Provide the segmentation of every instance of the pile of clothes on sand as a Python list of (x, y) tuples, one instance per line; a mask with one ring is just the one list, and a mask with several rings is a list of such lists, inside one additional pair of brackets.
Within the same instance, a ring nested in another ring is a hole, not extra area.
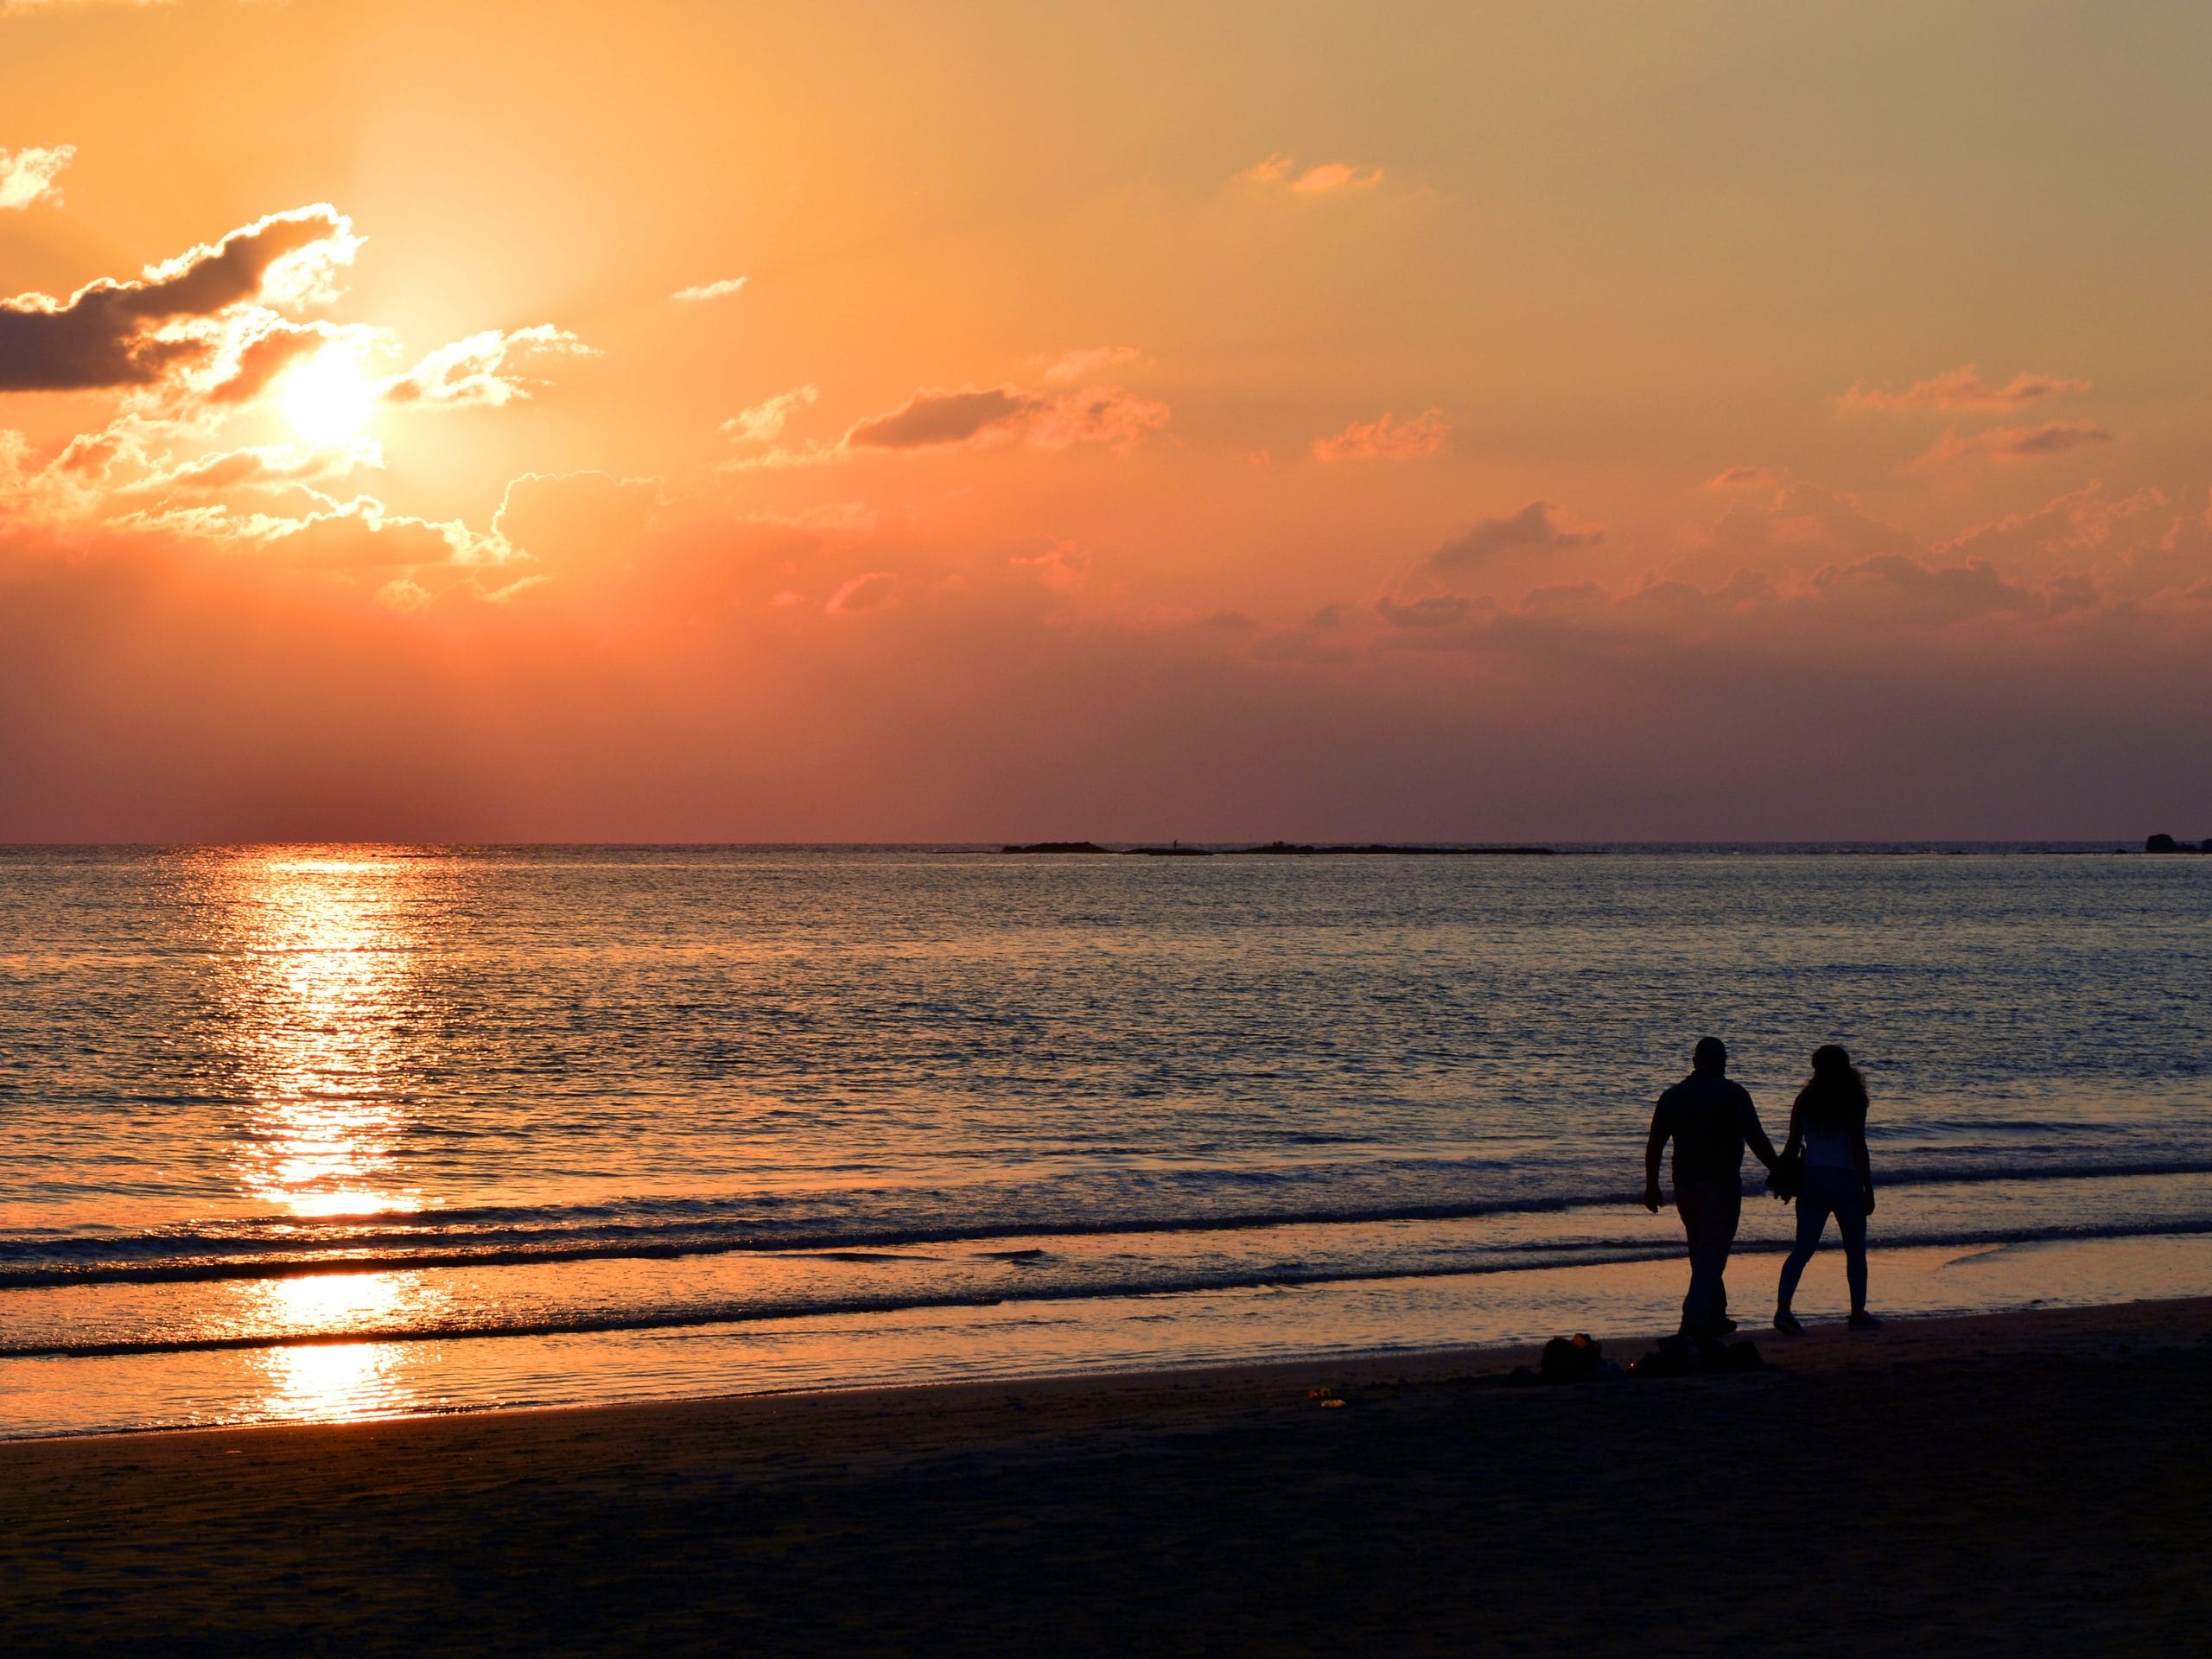
[(1624, 1367), (1603, 1357), (1602, 1344), (1584, 1332), (1570, 1337), (1554, 1338), (1544, 1345), (1538, 1368), (1517, 1367), (1508, 1380), (1514, 1386), (1598, 1382), (1629, 1378), (1649, 1379), (1745, 1373), (1770, 1369), (1750, 1340), (1730, 1343), (1716, 1336), (1684, 1333), (1662, 1338), (1646, 1355)]

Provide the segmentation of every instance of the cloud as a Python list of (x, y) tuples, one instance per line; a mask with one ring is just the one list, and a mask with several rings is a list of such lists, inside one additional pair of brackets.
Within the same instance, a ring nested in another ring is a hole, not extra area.
[(504, 542), (480, 535), (460, 520), (436, 521), (395, 512), (375, 497), (361, 495), (342, 502), (307, 489), (319, 506), (299, 517), (256, 512), (238, 512), (222, 503), (162, 508), (119, 515), (108, 520), (108, 531), (220, 544), (292, 568), (341, 570), (391, 567), (484, 566), (496, 564), (512, 556)]
[(916, 449), (963, 446), (978, 448), (1019, 440), (1034, 448), (1054, 449), (1094, 442), (1126, 450), (1168, 420), (1167, 405), (1139, 397), (1116, 386), (1094, 386), (1071, 392), (1047, 395), (1004, 385), (995, 388), (927, 389), (918, 391), (897, 410), (856, 423), (842, 441), (848, 448)]
[(0, 210), (23, 210), (44, 198), (58, 203), (61, 195), (55, 181), (75, 156), (75, 146), (67, 144), (48, 147), (29, 147), (15, 151), (0, 150)]
[(771, 444), (759, 451), (733, 456), (721, 462), (716, 470), (726, 473), (739, 473), (760, 470), (775, 471), (838, 464), (851, 460), (854, 453), (840, 442), (811, 441), (796, 445)]
[(767, 443), (780, 436), (791, 414), (817, 402), (818, 395), (816, 386), (805, 385), (776, 395), (741, 411), (722, 423), (720, 431), (734, 442)]
[(239, 316), (211, 363), (188, 378), (206, 402), (216, 405), (249, 403), (294, 364), (330, 348), (343, 351), (357, 365), (373, 350), (388, 341), (385, 331), (360, 324), (334, 324), (321, 321), (293, 322), (256, 307), (251, 315)]
[(994, 389), (920, 390), (895, 410), (861, 421), (849, 429), (844, 441), (849, 447), (901, 449), (950, 446), (1014, 436), (1021, 424), (1042, 411), (1051, 400), (1007, 385)]
[[(1142, 355), (1137, 348), (1122, 345), (1072, 348), (1049, 361), (1042, 370), (1042, 379), (1052, 385), (1070, 385), (1103, 370), (1133, 363)], [(1041, 358), (1033, 361), (1046, 362)]]
[(199, 456), (115, 487), (118, 497), (163, 499), (182, 496), (210, 497), (246, 488), (272, 488), (326, 481), (359, 469), (380, 467), (385, 464), (381, 447), (372, 440), (356, 438), (346, 443), (303, 449), (284, 445), (258, 446)]
[(1471, 568), (1506, 552), (1538, 549), (1560, 549), (1597, 544), (1604, 541), (1603, 529), (1574, 530), (1565, 527), (1555, 519), (1551, 504), (1541, 499), (1531, 502), (1512, 515), (1480, 520), (1461, 536), (1435, 550), (1425, 563), (1437, 571)]
[(1893, 625), (1939, 626), (1999, 613), (2040, 614), (2049, 610), (2049, 599), (2008, 580), (1986, 561), (1969, 560), (1961, 565), (1936, 566), (1901, 555), (1885, 555), (1815, 573), (1810, 591), (1841, 607), (1873, 612), (1878, 619)]
[(2005, 463), (2031, 461), (2115, 442), (2114, 435), (2094, 421), (2051, 421), (2035, 427), (2009, 427), (1992, 429), (1961, 437), (1950, 430), (1910, 464), (1916, 468), (1935, 468), (1989, 461)]
[(1470, 601), (1458, 596), (1435, 595), (1402, 604), (1385, 597), (1376, 601), (1376, 612), (1395, 628), (1429, 629), (1452, 626), (1465, 620), (1472, 607)]
[(735, 295), (745, 287), (748, 280), (744, 275), (679, 289), (670, 296), (675, 302), (689, 303), (702, 302)]
[(491, 542), (508, 557), (526, 556), (547, 569), (619, 568), (631, 562), (664, 503), (661, 480), (654, 478), (623, 478), (595, 470), (562, 474), (526, 474), (508, 482), (493, 521)]
[(1170, 419), (1170, 409), (1164, 403), (1141, 398), (1121, 388), (1101, 385), (1058, 396), (1028, 426), (1024, 441), (1033, 447), (1052, 450), (1081, 443), (1102, 443), (1124, 453)]
[(1279, 151), (1233, 176), (1232, 182), (1254, 189), (1270, 191), (1283, 190), (1310, 198), (1370, 189), (1382, 182), (1382, 169), (1341, 162), (1319, 163), (1299, 171), (1294, 156)]
[(1781, 483), (1779, 476), (1770, 469), (1759, 465), (1740, 464), (1727, 468), (1707, 481), (1706, 487), (1713, 490), (1778, 487)]
[(1353, 423), (1332, 435), (1314, 439), (1311, 447), (1314, 458), (1324, 462), (1376, 459), (1406, 460), (1433, 456), (1444, 448), (1450, 430), (1439, 409), (1433, 409), (1402, 423), (1389, 411), (1371, 423)]
[(382, 383), (378, 395), (387, 401), (460, 407), (498, 407), (529, 397), (531, 388), (546, 383), (523, 374), (509, 364), (543, 356), (590, 357), (598, 353), (572, 334), (549, 323), (509, 331), (486, 330), (428, 353), (414, 367)]
[(264, 301), (280, 304), (304, 304), (327, 296), (335, 267), (350, 263), (359, 244), (348, 219), (326, 203), (265, 217), (143, 272), (137, 280), (99, 279), (63, 302), (34, 293), (0, 302), (0, 391), (112, 389), (149, 385), (220, 354), (225, 334), (215, 321), (238, 308)]
[(1838, 401), (1845, 410), (1970, 409), (2004, 409), (2018, 407), (2057, 396), (2089, 391), (2091, 385), (2087, 380), (2024, 372), (2018, 373), (2003, 387), (1991, 387), (1982, 380), (1974, 365), (1969, 364), (1916, 383), (1900, 391), (1874, 389), (1855, 383)]
[(834, 615), (856, 612), (881, 605), (889, 598), (897, 580), (892, 572), (878, 570), (856, 575), (844, 582), (831, 595), (823, 606), (824, 614)]
[[(2092, 834), (2082, 803), (2125, 803), (2133, 820), (2192, 818), (2206, 809), (2202, 680), (2212, 627), (2212, 538), (2197, 483), (2173, 527), (2148, 506), (2115, 526), (2106, 551), (2117, 570), (2176, 526), (2195, 569), (2158, 597), (2130, 598), (2112, 582), (2027, 580), (2006, 563), (1889, 547), (1878, 528), (1844, 526), (1817, 570), (1554, 587), (1522, 602), (1357, 593), (1282, 632), (1160, 607), (1112, 582), (1060, 582), (1056, 567), (950, 531), (810, 533), (656, 509), (641, 531), (574, 537), (575, 574), (518, 590), (533, 564), (458, 564), (435, 525), (323, 522), (321, 547), (108, 533), (52, 538), (0, 529), (0, 835), (10, 839), (850, 840), (1195, 836), (1214, 839), (1662, 839)], [(620, 480), (570, 478), (515, 491), (553, 533), (599, 503), (612, 526), (640, 499)], [(1310, 601), (1255, 593), (1252, 604), (1305, 616)]]
[(1290, 185), (1294, 191), (1308, 194), (1326, 194), (1346, 190), (1363, 190), (1379, 184), (1383, 175), (1380, 168), (1363, 168), (1346, 163), (1324, 163), (1309, 168)]
[(236, 524), (237, 537), (296, 564), (322, 567), (415, 567), (496, 562), (505, 549), (488, 543), (461, 521), (435, 521), (391, 512), (376, 498), (361, 496), (296, 519), (256, 516)]

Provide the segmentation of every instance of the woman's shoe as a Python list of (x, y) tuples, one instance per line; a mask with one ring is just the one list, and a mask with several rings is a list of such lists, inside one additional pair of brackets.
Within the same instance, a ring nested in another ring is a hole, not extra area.
[(1870, 1330), (1881, 1328), (1883, 1324), (1881, 1319), (1862, 1308), (1853, 1312), (1848, 1316), (1847, 1323), (1852, 1328)]
[(1801, 1336), (1804, 1334), (1804, 1326), (1789, 1309), (1777, 1311), (1772, 1321), (1773, 1327), (1777, 1332), (1791, 1336)]

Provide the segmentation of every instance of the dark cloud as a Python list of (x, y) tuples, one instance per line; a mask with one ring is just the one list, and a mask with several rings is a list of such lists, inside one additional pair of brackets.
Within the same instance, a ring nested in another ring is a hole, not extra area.
[(989, 432), (1012, 429), (1046, 410), (1052, 400), (1009, 386), (986, 389), (920, 390), (896, 410), (861, 421), (848, 432), (845, 442), (849, 447), (906, 449), (965, 443)]
[(1448, 627), (1464, 620), (1471, 612), (1470, 601), (1458, 596), (1432, 596), (1402, 604), (1385, 598), (1377, 601), (1376, 609), (1384, 620), (1395, 627), (1421, 629)]
[(1925, 467), (1965, 465), (1979, 461), (2012, 462), (2037, 461), (2083, 448), (2112, 443), (2116, 435), (2094, 421), (2050, 421), (2034, 427), (2009, 427), (1991, 429), (1962, 437), (1948, 431), (1912, 464)]
[(1597, 544), (1604, 540), (1602, 530), (1576, 531), (1565, 528), (1554, 518), (1551, 504), (1541, 499), (1531, 502), (1511, 516), (1478, 520), (1467, 532), (1434, 551), (1427, 561), (1430, 567), (1440, 570), (1471, 568), (1501, 554), (1527, 549), (1558, 549)]
[(1126, 451), (1170, 419), (1169, 406), (1112, 385), (1094, 385), (1056, 394), (1036, 393), (1009, 385), (994, 389), (921, 390), (896, 410), (857, 423), (845, 435), (844, 448), (901, 449), (988, 445), (1018, 440), (1034, 448), (1055, 450), (1092, 442)]
[(64, 302), (36, 294), (0, 302), (0, 391), (80, 390), (149, 385), (181, 367), (203, 362), (216, 352), (218, 343), (207, 334), (176, 331), (175, 325), (216, 316), (235, 306), (262, 298), (278, 264), (324, 244), (334, 262), (350, 256), (353, 242), (349, 220), (325, 203), (269, 216), (126, 282), (104, 278), (89, 284)]
[[(735, 526), (669, 503), (597, 587), (559, 577), (493, 604), (526, 577), (458, 558), (440, 526), (340, 513), (295, 541), (260, 533), (258, 550), (144, 534), (37, 538), (0, 528), (0, 831), (9, 839), (983, 839), (1070, 824), (1103, 838), (1626, 839), (2080, 834), (2083, 800), (2134, 822), (2212, 821), (2202, 690), (2212, 595), (2100, 601), (2075, 578), (2047, 588), (1942, 559), (1847, 558), (1807, 579), (1554, 588), (1510, 609), (1475, 602), (1456, 625), (1398, 626), (1367, 600), (1284, 636), (1072, 594), (995, 548), (941, 565), (900, 531), (873, 541)], [(2172, 529), (2202, 583), (2212, 537), (2196, 502), (2176, 527), (2139, 514), (2106, 551), (2115, 572)], [(543, 518), (623, 497), (625, 480), (541, 480)]]
[(1991, 386), (1983, 380), (1974, 365), (1969, 364), (1913, 385), (1901, 391), (1867, 388), (1862, 384), (1853, 385), (1839, 401), (1846, 410), (1997, 409), (2017, 407), (2051, 397), (2090, 391), (2088, 381), (2048, 374), (2021, 372), (2003, 386)]
[(1768, 487), (1778, 486), (1780, 480), (1775, 473), (1765, 467), (1751, 464), (1738, 464), (1726, 468), (1708, 481), (1707, 487), (1713, 489)]
[(240, 404), (251, 401), (289, 365), (345, 335), (346, 330), (323, 322), (293, 323), (273, 318), (239, 345), (217, 382), (205, 393), (210, 403)]
[(1881, 555), (1850, 565), (1821, 571), (1813, 579), (1814, 594), (1840, 605), (1876, 611), (1882, 620), (1902, 626), (1940, 626), (1996, 614), (2042, 615), (2052, 609), (2049, 600), (2005, 579), (1991, 563), (1975, 558), (1959, 565), (1936, 566), (1899, 555)]

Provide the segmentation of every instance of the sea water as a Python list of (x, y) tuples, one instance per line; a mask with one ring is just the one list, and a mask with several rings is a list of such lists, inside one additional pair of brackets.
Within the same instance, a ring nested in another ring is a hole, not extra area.
[[(1649, 1107), (1701, 1034), (1719, 1033), (1778, 1141), (1814, 1046), (1848, 1045), (1872, 1089), (1876, 1304), (1930, 1313), (2212, 1291), (2212, 860), (2094, 848), (1566, 849), (1551, 856), (1021, 856), (976, 849), (467, 849), (324, 846), (0, 853), (0, 1435), (596, 1401), (1427, 1345), (1662, 1324), (1681, 1293), (1678, 1228), (1638, 1202)], [(1732, 1284), (1739, 1315), (1764, 1313), (1789, 1212), (1751, 1196)], [(1840, 1294), (1824, 1260), (1799, 1300), (1809, 1315)]]

